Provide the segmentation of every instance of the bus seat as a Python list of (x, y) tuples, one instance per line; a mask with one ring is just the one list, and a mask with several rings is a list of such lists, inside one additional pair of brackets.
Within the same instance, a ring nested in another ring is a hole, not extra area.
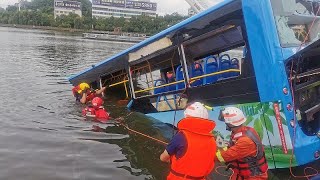
[[(221, 56), (220, 59), (220, 71), (222, 71), (230, 69), (231, 66), (230, 57), (228, 54), (225, 54)], [(226, 78), (230, 77), (230, 73), (223, 73), (222, 75), (221, 73), (221, 78)]]
[[(183, 70), (181, 65), (177, 67), (176, 72), (176, 81), (179, 81), (184, 79), (183, 74)], [(183, 89), (185, 86), (183, 82), (179, 83), (177, 83), (176, 86), (176, 90)]]
[[(233, 58), (232, 60), (231, 58), (231, 69), (240, 69), (239, 66), (239, 60), (237, 58)], [(240, 72), (230, 72), (230, 76), (239, 76), (240, 74)]]
[[(167, 88), (165, 87), (160, 87), (162, 88), (158, 88), (154, 89), (154, 94), (159, 94), (167, 91)], [(166, 84), (164, 80), (162, 79), (157, 79), (159, 80), (155, 80), (154, 83), (154, 87), (160, 86), (161, 85)]]
[[(215, 73), (215, 72), (219, 71), (218, 61), (216, 57), (212, 55), (213, 56), (210, 56), (206, 57), (205, 62), (204, 69), (204, 73), (207, 74)], [(220, 75), (216, 75), (212, 76), (209, 76), (204, 78), (204, 84), (209, 84), (213, 83), (217, 81)], [(212, 59), (215, 61), (209, 62), (209, 60), (210, 60)]]
[[(203, 69), (201, 64), (196, 62), (196, 63), (193, 64), (191, 70), (191, 76), (190, 76), (191, 78), (194, 77), (202, 76), (203, 74)], [(199, 86), (203, 84), (203, 78), (199, 79), (198, 79), (194, 81), (191, 85), (191, 86), (196, 87), (194, 86)]]

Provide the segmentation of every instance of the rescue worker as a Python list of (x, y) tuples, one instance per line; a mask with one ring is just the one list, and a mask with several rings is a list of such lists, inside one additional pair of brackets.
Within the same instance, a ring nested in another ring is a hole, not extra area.
[(177, 124), (178, 132), (169, 143), (164, 151), (160, 156), (160, 160), (164, 162), (171, 162), (171, 167), (169, 175), (167, 176), (167, 180), (183, 180), (195, 179), (202, 180), (206, 179), (214, 167), (214, 163), (216, 148), (216, 143), (214, 138), (212, 132), (216, 125), (215, 122), (208, 119), (208, 112), (204, 105), (198, 102), (188, 105), (184, 112), (184, 118)]
[(263, 145), (258, 134), (253, 128), (242, 125), (245, 123), (246, 119), (243, 112), (238, 108), (234, 107), (228, 107), (221, 110), (220, 113), (219, 119), (226, 123), (227, 130), (231, 131), (231, 135), (229, 145), (229, 147), (222, 150), (217, 150), (216, 156), (219, 161), (227, 164), (227, 167), (232, 169), (234, 173), (230, 178), (230, 180), (264, 180), (268, 179), (268, 173), (267, 175), (268, 165), (265, 156)]
[(76, 101), (78, 101), (84, 104), (87, 102), (92, 100), (92, 99), (98, 95), (102, 94), (105, 91), (106, 87), (102, 87), (101, 89), (93, 91), (92, 89), (91, 91), (89, 84), (85, 83), (81, 83), (77, 86), (73, 87), (72, 91), (74, 96), (76, 99)]
[(98, 122), (105, 123), (109, 120), (109, 114), (105, 109), (103, 105), (104, 102), (102, 98), (98, 97), (96, 97), (91, 101), (91, 105), (88, 106), (82, 110), (82, 112), (83, 116), (91, 118), (93, 118), (93, 120)]

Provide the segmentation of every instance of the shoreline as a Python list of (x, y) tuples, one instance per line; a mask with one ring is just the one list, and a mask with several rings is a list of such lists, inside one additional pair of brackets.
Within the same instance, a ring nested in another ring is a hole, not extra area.
[(56, 27), (46, 26), (40, 26), (24, 25), (6, 24), (1, 24), (0, 22), (0, 27), (5, 27), (23, 29), (28, 29), (41, 30), (54, 31), (59, 32), (76, 33), (80, 35), (85, 39), (101, 41), (117, 42), (132, 43), (137, 43), (142, 41), (144, 40), (138, 41), (122, 39), (106, 38), (107, 39), (101, 38), (95, 38), (83, 37), (83, 33), (103, 34), (104, 34), (108, 31), (104, 31), (90, 30), (79, 29), (67, 28)]
[(0, 27), (7, 27), (23, 29), (34, 29), (47, 30), (51, 30), (63, 32), (79, 32), (77, 33), (91, 32), (92, 30), (77, 29), (69, 28), (54, 27), (48, 26), (38, 26), (28, 25), (6, 24), (1, 24), (0, 22)]

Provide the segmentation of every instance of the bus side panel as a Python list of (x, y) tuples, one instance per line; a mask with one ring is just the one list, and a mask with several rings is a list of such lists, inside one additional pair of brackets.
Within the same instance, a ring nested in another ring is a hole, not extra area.
[[(266, 133), (270, 140), (270, 146), (266, 150), (266, 155), (273, 156), (273, 164), (269, 163), (269, 167), (275, 166), (277, 168), (285, 168), (290, 166), (290, 159), (292, 155), (292, 145), (291, 138), (289, 133), (287, 121), (285, 117), (283, 106), (281, 102), (267, 102), (265, 103), (261, 103), (262, 108), (261, 109), (261, 113), (260, 118), (265, 120), (264, 121), (263, 127)], [(293, 156), (292, 167), (297, 165), (296, 161), (295, 156)], [(269, 158), (271, 157), (266, 157)]]
[[(280, 99), (285, 108), (287, 105), (292, 105), (292, 97), (290, 91), (286, 96), (283, 92), (284, 88), (290, 89), (290, 86), (284, 65), (284, 59), (278, 36), (272, 9), (269, 0), (261, 0), (257, 1), (247, 0), (242, 0), (243, 7), (243, 11), (248, 38), (249, 46), (251, 50), (252, 59), (257, 82), (261, 102), (272, 102)], [(298, 125), (294, 130), (294, 126), (290, 126), (284, 127), (289, 130), (292, 141), (294, 144), (294, 154), (297, 161), (297, 165), (302, 165), (316, 160), (316, 155), (320, 148), (319, 138), (316, 136), (307, 136)], [(292, 110), (284, 108), (283, 112), (286, 118), (286, 125), (295, 122), (294, 114)]]
[(251, 1), (253, 0), (243, 0), (243, 12), (250, 50), (254, 69), (260, 97), (261, 102), (269, 102), (281, 99), (282, 87), (283, 79), (281, 79), (282, 75), (279, 66), (280, 62), (283, 62), (283, 58), (281, 49), (280, 44), (278, 40), (277, 32), (273, 18), (270, 2), (267, 0)]

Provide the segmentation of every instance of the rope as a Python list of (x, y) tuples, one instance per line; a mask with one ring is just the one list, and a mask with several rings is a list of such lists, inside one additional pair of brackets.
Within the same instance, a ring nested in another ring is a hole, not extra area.
[(167, 145), (168, 143), (158, 139), (150, 136), (138, 131), (134, 130), (130, 128), (121, 121), (123, 119), (131, 115), (134, 112), (131, 112), (125, 116), (117, 118), (114, 120), (118, 122), (118, 124), (122, 126), (129, 131), (134, 133), (137, 134), (138, 134), (147, 138), (155, 141), (164, 145)]
[[(176, 114), (178, 107), (176, 102), (176, 98), (174, 94), (174, 96), (175, 109), (174, 116), (173, 125), (174, 126), (175, 126), (176, 118)], [(174, 127), (173, 128), (172, 131), (172, 138), (173, 138), (175, 130)]]
[[(289, 168), (291, 176), (292, 176), (295, 178), (306, 178), (309, 180), (309, 177), (311, 177), (315, 176), (319, 174), (319, 170), (316, 169), (312, 167), (306, 166), (308, 167), (304, 168), (304, 176), (298, 176), (292, 173), (292, 163), (294, 155), (294, 146), (296, 138), (296, 123), (297, 121), (294, 113), (293, 119), (293, 135), (292, 148), (290, 160), (290, 164)], [(296, 111), (295, 106), (295, 99), (293, 87), (293, 79), (294, 81), (293, 75), (293, 71), (294, 61), (292, 60), (290, 71), (290, 85), (292, 97), (292, 101), (293, 111), (294, 112)], [(302, 47), (302, 46), (307, 40), (311, 30), (314, 25), (315, 21), (320, 10), (320, 6), (319, 6), (314, 19), (304, 40), (299, 47), (298, 52)], [(307, 175), (307, 169), (310, 169), (315, 171), (315, 173)]]
[[(227, 171), (227, 166), (217, 166), (215, 169), (215, 171), (218, 175), (226, 177), (228, 177), (232, 176), (233, 173), (230, 175), (223, 174), (219, 172), (219, 169), (224, 168), (225, 171)], [(233, 172), (232, 168), (231, 171)]]

